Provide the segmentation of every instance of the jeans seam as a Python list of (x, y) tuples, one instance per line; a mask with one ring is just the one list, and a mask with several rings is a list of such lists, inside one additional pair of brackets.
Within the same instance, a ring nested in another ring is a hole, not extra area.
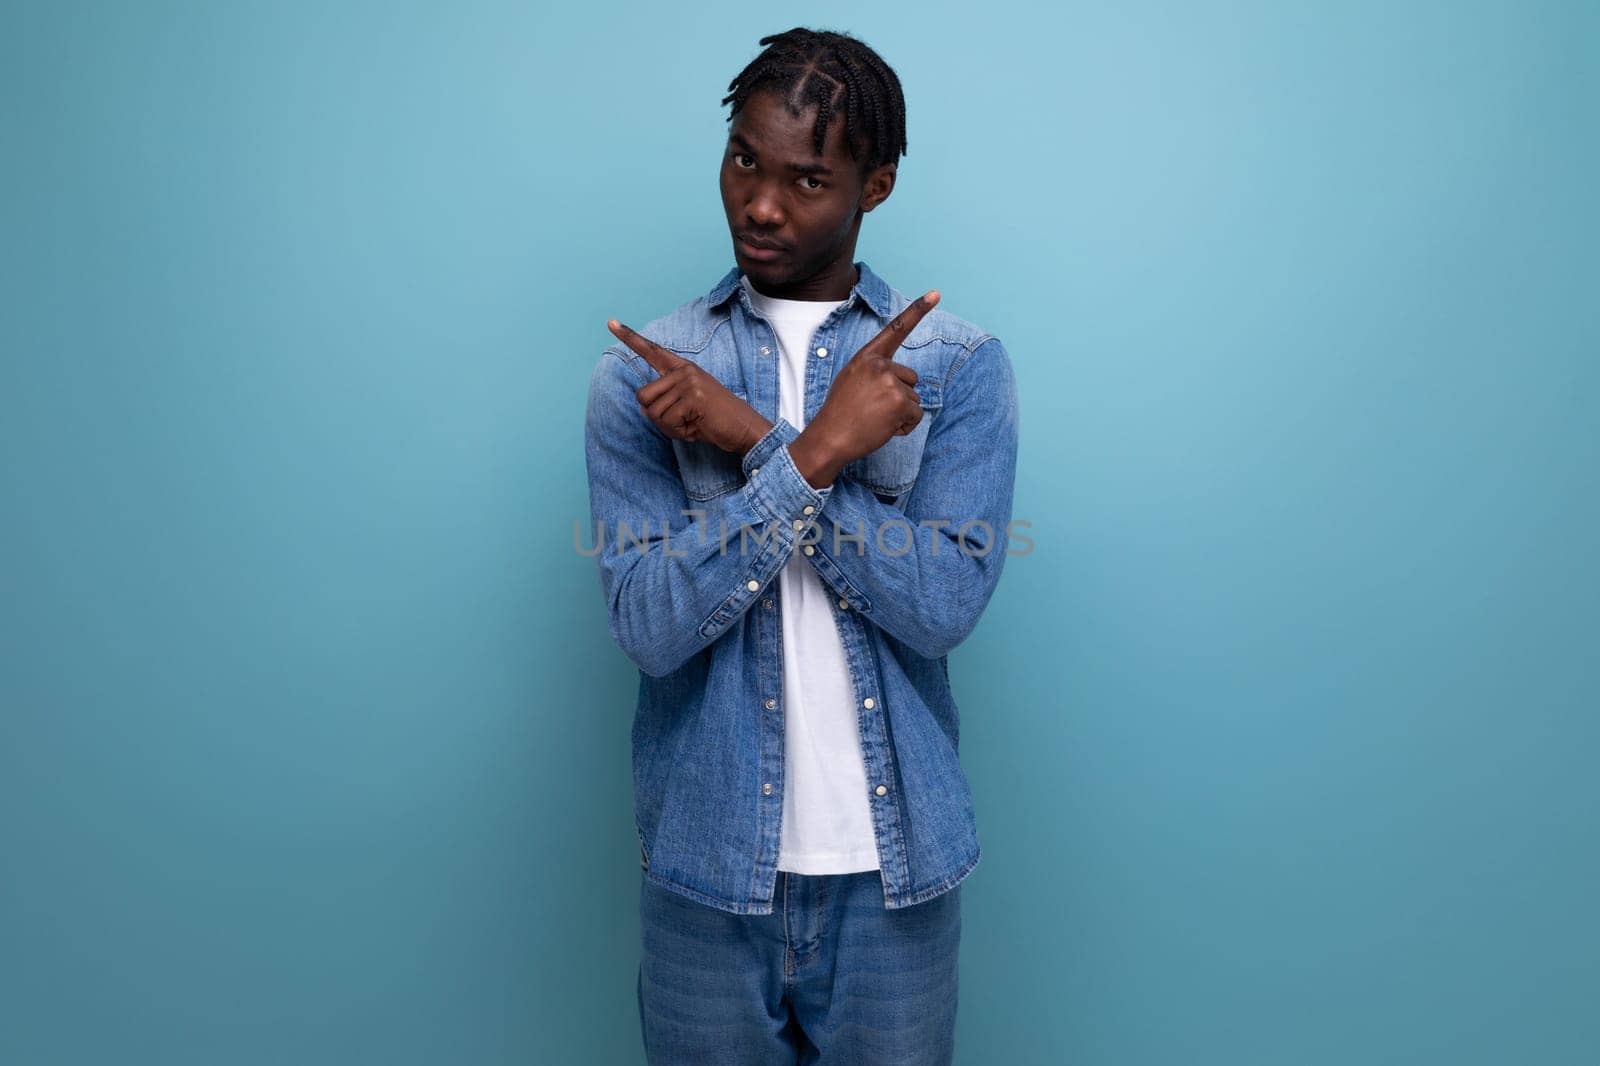
[(785, 949), (783, 959), (784, 981), (786, 994), (792, 991), (791, 980), (793, 972), (791, 965), (792, 952), (790, 939), (788, 893), (790, 875), (786, 870), (783, 874), (783, 899), (784, 933)]

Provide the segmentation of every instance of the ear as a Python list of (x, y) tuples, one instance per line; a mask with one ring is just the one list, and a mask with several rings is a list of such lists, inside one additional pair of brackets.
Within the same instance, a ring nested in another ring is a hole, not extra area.
[(863, 190), (860, 208), (862, 212), (870, 212), (889, 197), (894, 187), (897, 168), (896, 164), (892, 162), (880, 165), (869, 172), (863, 183)]

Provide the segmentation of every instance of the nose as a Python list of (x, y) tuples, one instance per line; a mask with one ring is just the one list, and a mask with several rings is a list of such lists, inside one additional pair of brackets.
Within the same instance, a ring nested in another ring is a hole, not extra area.
[(747, 203), (746, 213), (751, 229), (768, 230), (781, 227), (784, 222), (784, 217), (777, 198), (763, 189), (755, 192)]

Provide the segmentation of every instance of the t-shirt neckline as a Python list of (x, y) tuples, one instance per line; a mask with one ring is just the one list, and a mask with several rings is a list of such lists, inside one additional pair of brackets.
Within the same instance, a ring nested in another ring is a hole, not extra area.
[(741, 274), (740, 282), (746, 289), (754, 306), (765, 314), (777, 317), (786, 317), (809, 318), (823, 315), (845, 303), (848, 299), (833, 301), (811, 301), (786, 299), (767, 296), (754, 289), (747, 275)]

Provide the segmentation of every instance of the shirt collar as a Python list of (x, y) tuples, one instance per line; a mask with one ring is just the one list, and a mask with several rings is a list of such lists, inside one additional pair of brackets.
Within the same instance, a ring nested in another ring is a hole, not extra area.
[[(850, 294), (855, 295), (882, 319), (890, 319), (891, 315), (890, 289), (886, 283), (868, 267), (865, 261), (855, 261), (854, 265), (858, 270), (858, 279)], [(706, 299), (709, 308), (716, 308), (740, 290), (741, 270), (736, 266), (729, 270), (708, 294)]]

